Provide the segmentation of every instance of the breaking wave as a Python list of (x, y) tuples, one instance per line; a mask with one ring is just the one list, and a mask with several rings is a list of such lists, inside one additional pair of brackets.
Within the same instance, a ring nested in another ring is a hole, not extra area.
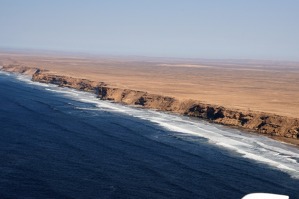
[(55, 85), (32, 82), (30, 79), (23, 76), (17, 76), (18, 79), (32, 85), (42, 86), (46, 90), (63, 95), (74, 100), (86, 103), (94, 104), (94, 108), (73, 107), (77, 109), (99, 111), (103, 110), (112, 112), (116, 112), (149, 121), (175, 133), (185, 134), (202, 137), (207, 139), (209, 143), (236, 153), (245, 158), (253, 160), (265, 164), (289, 174), (291, 177), (299, 179), (299, 149), (290, 145), (260, 135), (242, 132), (241, 130), (234, 129), (214, 124), (210, 124), (204, 121), (194, 119), (173, 114), (169, 114), (156, 111), (153, 110), (141, 109), (131, 106), (126, 106), (110, 102), (97, 99), (94, 94), (75, 90), (68, 88), (62, 88)]

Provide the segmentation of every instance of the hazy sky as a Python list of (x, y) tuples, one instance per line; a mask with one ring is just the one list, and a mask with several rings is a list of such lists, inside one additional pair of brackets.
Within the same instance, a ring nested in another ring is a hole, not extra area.
[(88, 52), (115, 55), (134, 55), (180, 57), (203, 58), (238, 58), (292, 60), (299, 60), (299, 0), (105, 0), (0, 0), (0, 48), (14, 48), (37, 49)]

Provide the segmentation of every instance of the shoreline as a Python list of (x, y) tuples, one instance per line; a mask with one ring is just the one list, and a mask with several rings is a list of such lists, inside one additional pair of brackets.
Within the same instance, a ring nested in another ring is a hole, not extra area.
[(0, 70), (7, 72), (17, 73), (31, 76), (31, 80), (42, 83), (48, 83), (55, 84), (62, 87), (67, 87), (83, 91), (95, 93), (100, 100), (108, 100), (128, 105), (137, 105), (149, 109), (154, 109), (165, 112), (170, 112), (195, 118), (203, 119), (209, 122), (237, 128), (248, 131), (264, 135), (273, 139), (288, 143), (299, 147), (299, 119), (285, 116), (276, 115), (276, 114), (254, 111), (250, 111), (228, 108), (222, 106), (204, 103), (196, 100), (179, 100), (175, 98), (161, 95), (153, 94), (143, 91), (113, 87), (109, 86), (104, 82), (91, 81), (91, 80), (59, 75), (50, 71), (37, 68), (9, 65), (7, 66), (3, 66)]

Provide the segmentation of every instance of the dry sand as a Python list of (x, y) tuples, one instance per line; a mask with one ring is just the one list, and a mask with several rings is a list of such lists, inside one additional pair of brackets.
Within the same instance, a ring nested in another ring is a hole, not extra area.
[(266, 112), (291, 117), (299, 118), (299, 62), (279, 62), (247, 60), (200, 60), (149, 58), (141, 57), (134, 58), (124, 57), (108, 57), (62, 54), (64, 55), (11, 52), (2, 52), (0, 54), (0, 65), (6, 65), (10, 64), (41, 68), (50, 70), (59, 74), (104, 82), (115, 87), (146, 91), (151, 93), (175, 97), (179, 99), (194, 99), (207, 103), (220, 105), (230, 108), (234, 108)]

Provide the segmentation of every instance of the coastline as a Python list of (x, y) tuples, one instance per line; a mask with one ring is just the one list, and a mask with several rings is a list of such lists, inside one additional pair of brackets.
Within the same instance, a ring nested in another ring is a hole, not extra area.
[[(261, 189), (266, 192), (268, 186), (277, 193), (281, 190), (296, 194), (299, 176), (298, 168), (299, 148), (276, 141), (267, 137), (216, 124), (211, 124), (204, 120), (127, 105), (97, 99), (94, 93), (81, 91), (52, 84), (47, 84), (31, 81), (28, 75), (11, 74), (1, 71), (0, 79), (2, 108), (1, 106), (3, 134), (2, 144), (4, 153), (20, 143), (24, 144), (7, 155), (19, 160), (29, 160), (20, 165), (23, 172), (18, 176), (27, 176), (28, 167), (38, 173), (45, 170), (49, 172), (37, 177), (51, 183), (55, 177), (65, 186), (73, 187), (74, 180), (80, 185), (86, 181), (86, 176), (91, 176), (91, 181), (86, 182), (88, 186), (95, 182), (110, 185), (111, 179), (94, 181), (95, 174), (98, 180), (104, 170), (117, 183), (120, 178), (125, 180), (124, 185), (139, 186), (141, 182), (147, 179), (143, 187), (151, 186), (146, 182), (153, 182), (153, 186), (163, 187), (159, 182), (165, 182), (169, 175), (176, 177), (179, 184), (189, 187), (194, 187), (194, 191), (202, 185), (202, 177), (210, 179), (212, 185), (205, 183), (207, 188), (212, 187), (216, 184), (225, 189), (229, 186), (239, 186), (241, 181), (245, 189), (250, 182), (253, 190)], [(78, 174), (77, 178), (70, 181), (61, 181), (61, 176), (68, 178), (74, 173)], [(7, 181), (16, 182), (16, 186), (19, 181), (7, 175)], [(37, 180), (31, 188), (38, 187), (41, 181)], [(13, 169), (16, 161), (9, 161), (9, 166)], [(172, 186), (177, 197), (178, 186)], [(7, 165), (7, 161), (2, 161), (3, 166)], [(62, 167), (60, 174), (55, 172)], [(30, 173), (27, 180), (32, 180)], [(234, 180), (247, 178), (245, 181)], [(277, 180), (281, 183), (272, 183)], [(137, 178), (141, 181), (132, 180)], [(77, 171), (88, 171), (82, 173)], [(162, 172), (160, 176), (156, 174)]]
[(37, 68), (9, 65), (7, 65), (0, 69), (3, 71), (17, 73), (31, 76), (33, 81), (44, 83), (48, 83), (55, 84), (62, 87), (67, 87), (83, 91), (92, 92), (96, 94), (99, 99), (104, 100), (110, 100), (119, 103), (130, 105), (137, 105), (144, 108), (153, 109), (162, 111), (175, 113), (196, 118), (204, 119), (210, 122), (242, 129), (265, 135), (274, 139), (284, 142), (299, 146), (299, 119), (295, 118), (268, 113), (263, 112), (234, 109), (216, 105), (204, 103), (197, 100), (179, 100), (173, 97), (169, 97), (161, 95), (153, 94), (143, 91), (113, 87), (108, 85), (104, 82), (93, 81), (86, 79), (77, 78), (55, 74), (50, 71)]

